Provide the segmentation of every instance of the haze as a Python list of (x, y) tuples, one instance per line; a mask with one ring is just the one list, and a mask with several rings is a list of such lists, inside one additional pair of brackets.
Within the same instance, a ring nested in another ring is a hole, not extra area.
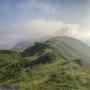
[(1, 49), (10, 48), (14, 46), (17, 43), (21, 41), (30, 39), (33, 40), (37, 40), (43, 37), (51, 37), (59, 35), (62, 36), (68, 36), (73, 37), (79, 39), (83, 41), (90, 46), (90, 25), (90, 9), (89, 4), (90, 4), (89, 0), (0, 0), (0, 47)]

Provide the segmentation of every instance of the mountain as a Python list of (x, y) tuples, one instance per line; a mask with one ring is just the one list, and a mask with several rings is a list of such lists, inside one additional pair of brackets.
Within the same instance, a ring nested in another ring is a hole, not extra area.
[[(37, 45), (40, 43), (35, 44), (35, 46), (27, 48), (28, 49), (25, 49), (23, 53), (25, 54), (29, 54), (35, 52), (37, 50), (37, 53), (41, 51), (42, 47), (43, 47), (47, 48), (43, 45), (50, 46), (50, 49), (52, 47), (54, 51), (54, 53), (56, 53), (63, 57), (64, 59), (68, 60), (81, 59), (83, 63), (84, 64), (89, 67), (90, 67), (90, 47), (89, 47), (85, 44), (79, 40), (69, 37), (61, 36), (60, 36), (50, 39), (43, 43), (40, 44), (42, 45)], [(38, 50), (36, 48), (34, 47), (38, 47)]]
[(16, 44), (12, 49), (14, 51), (20, 51), (21, 52), (28, 47), (33, 45), (34, 43), (34, 41), (30, 40), (24, 40), (26, 41), (22, 41)]
[(2, 89), (0, 90), (7, 90), (6, 88), (8, 87), (12, 89), (13, 88), (18, 88), (18, 90), (90, 90), (90, 59), (89, 52), (90, 54), (90, 49), (87, 45), (80, 41), (76, 39), (70, 37), (58, 36), (42, 42), (37, 42), (31, 46), (31, 45), (27, 48), (23, 50), (25, 51), (19, 52), (14, 51), (2, 50), (0, 52), (0, 85)]
[(39, 37), (36, 39), (37, 38), (33, 39), (35, 38), (30, 38), (26, 40), (23, 40), (17, 43), (12, 49), (14, 51), (21, 51), (19, 52), (25, 51), (23, 50), (29, 47), (29, 46), (33, 46), (35, 42), (39, 41), (37, 42), (43, 42), (47, 40), (53, 36), (48, 35), (44, 35), (46, 36)]

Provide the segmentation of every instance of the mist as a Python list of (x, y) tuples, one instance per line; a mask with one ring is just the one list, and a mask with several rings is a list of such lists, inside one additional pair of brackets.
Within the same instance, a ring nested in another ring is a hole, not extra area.
[(90, 36), (90, 24), (89, 26), (90, 20), (90, 11), (89, 0), (67, 0), (69, 1), (65, 0), (46, 0), (46, 2), (39, 0), (23, 0), (15, 2), (11, 1), (1, 0), (0, 7), (0, 47), (1, 49), (5, 49), (10, 48), (17, 44), (17, 43), (29, 40), (30, 41), (35, 41), (46, 40), (49, 38), (57, 36), (68, 36), (73, 37), (77, 39), (79, 39), (84, 42), (90, 46), (90, 40), (89, 42)]
[(3, 32), (5, 35), (5, 37), (1, 36), (0, 37), (3, 37), (1, 38), (0, 39), (2, 44), (1, 47), (4, 48), (10, 48), (14, 46), (16, 44), (20, 42), (22, 42), (26, 40), (27, 41), (31, 41), (32, 43), (32, 41), (36, 42), (44, 40), (44, 41), (48, 39), (49, 38), (57, 36), (68, 36), (76, 38), (81, 40), (84, 41), (88, 40), (89, 35), (90, 37), (90, 32), (85, 32), (81, 30), (80, 31), (80, 26), (77, 24), (68, 24), (61, 21), (51, 20), (35, 20), (31, 21), (27, 20), (29, 21), (25, 21), (19, 24), (15, 24), (14, 26), (12, 25), (13, 26), (9, 28), (8, 26), (9, 30), (5, 34), (4, 29), (6, 30), (6, 26), (5, 28), (3, 28), (2, 34)]

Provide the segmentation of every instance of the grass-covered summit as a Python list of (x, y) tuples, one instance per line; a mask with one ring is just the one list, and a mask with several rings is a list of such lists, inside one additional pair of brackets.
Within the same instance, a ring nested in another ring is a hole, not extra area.
[(90, 52), (90, 48), (85, 44), (78, 40), (68, 37), (57, 37), (53, 38), (41, 43), (36, 43), (32, 46), (27, 48), (22, 52), (9, 51), (5, 50), (0, 51), (0, 85), (3, 86), (8, 86), (12, 85), (13, 86), (17, 85), (18, 86), (20, 90), (90, 90), (90, 55), (89, 57)]

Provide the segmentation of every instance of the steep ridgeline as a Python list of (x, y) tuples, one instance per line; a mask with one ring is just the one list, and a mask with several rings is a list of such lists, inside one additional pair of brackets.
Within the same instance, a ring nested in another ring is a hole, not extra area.
[(26, 55), (32, 55), (33, 53), (37, 54), (41, 52), (41, 54), (43, 50), (50, 50), (54, 52), (52, 53), (56, 53), (55, 54), (60, 56), (64, 59), (67, 60), (71, 60), (80, 59), (85, 66), (90, 67), (90, 47), (89, 47), (85, 44), (79, 40), (69, 37), (59, 36), (54, 38), (53, 38), (45, 42), (41, 43), (36, 43), (35, 45), (24, 50), (23, 54)]
[[(12, 88), (18, 88), (18, 90), (90, 90), (90, 58), (89, 53), (90, 55), (90, 49), (87, 45), (80, 41), (70, 37), (59, 36), (48, 40), (41, 43), (38, 43), (38, 42), (31, 46), (31, 45), (22, 52), (9, 51), (1, 50), (0, 53), (0, 90), (10, 90), (5, 88), (8, 88), (6, 87)], [(15, 89), (11, 89), (13, 90)], [(1, 89), (2, 88), (4, 89)]]
[(13, 51), (17, 51), (21, 52), (26, 48), (33, 45), (35, 43), (31, 40), (25, 40), (27, 41), (22, 41), (16, 44), (12, 49)]
[(47, 36), (39, 37), (36, 39), (32, 38), (34, 39), (31, 38), (27, 40), (23, 40), (17, 43), (12, 49), (13, 51), (17, 51), (22, 52), (23, 51), (30, 46), (33, 46), (36, 41), (41, 42), (43, 42), (47, 40), (51, 37), (53, 36), (48, 35)]

